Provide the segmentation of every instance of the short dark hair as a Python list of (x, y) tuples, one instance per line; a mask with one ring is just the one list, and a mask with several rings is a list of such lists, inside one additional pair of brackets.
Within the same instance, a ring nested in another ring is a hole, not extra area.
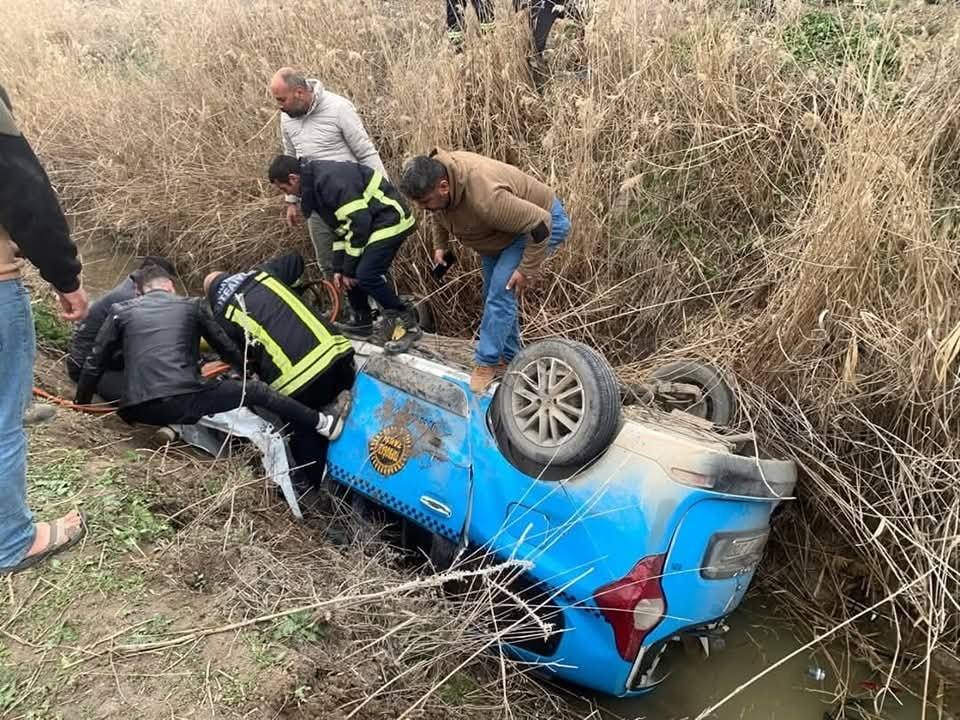
[(155, 264), (153, 265), (148, 265), (134, 272), (132, 276), (137, 286), (138, 291), (142, 294), (149, 285), (158, 280), (166, 280), (173, 282), (174, 278), (161, 266)]
[(421, 200), (433, 191), (439, 182), (448, 177), (447, 169), (441, 162), (432, 157), (421, 155), (412, 158), (405, 163), (401, 171), (399, 186), (402, 193), (414, 200)]
[(290, 174), (301, 175), (300, 161), (296, 158), (288, 155), (278, 155), (272, 161), (268, 170), (268, 179), (270, 183), (279, 182), (287, 182)]
[(139, 266), (139, 269), (143, 269), (151, 265), (154, 265), (159, 267), (166, 271), (171, 278), (177, 277), (177, 273), (174, 264), (167, 258), (160, 256), (151, 256), (149, 255), (144, 257)]

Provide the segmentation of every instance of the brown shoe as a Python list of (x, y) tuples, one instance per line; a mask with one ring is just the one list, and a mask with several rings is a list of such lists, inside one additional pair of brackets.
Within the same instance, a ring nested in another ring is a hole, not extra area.
[(473, 393), (484, 393), (497, 376), (498, 366), (475, 366), (470, 377), (470, 388)]

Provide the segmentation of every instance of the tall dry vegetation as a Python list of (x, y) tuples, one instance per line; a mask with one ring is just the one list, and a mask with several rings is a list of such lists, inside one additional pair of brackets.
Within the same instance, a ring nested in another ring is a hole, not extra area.
[[(443, 46), (440, 1), (348, 2), (337, 0), (170, 2), (49, 0), (6, 0), (0, 40), (0, 71), (76, 218), (77, 230), (171, 253), (195, 279), (214, 265), (238, 267), (304, 239), (280, 227), (278, 199), (261, 178), (276, 145), (277, 120), (264, 86), (275, 67), (294, 62), (354, 100), (394, 173), (404, 157), (436, 144), (471, 149), (518, 164), (558, 187), (576, 226), (568, 248), (524, 305), (527, 338), (560, 333), (601, 347), (629, 380), (671, 355), (704, 356), (736, 372), (745, 394), (744, 425), (804, 467), (800, 498), (777, 523), (781, 559), (766, 575), (824, 628), (909, 585), (875, 620), (848, 627), (878, 662), (921, 663), (929, 646), (939, 669), (957, 671), (955, 649), (960, 638), (957, 367), (958, 323), (957, 211), (960, 41), (953, 11), (904, 9), (829, 11), (785, 1), (771, 21), (719, 1), (596, 0), (582, 51), (592, 74), (586, 82), (570, 75), (578, 50), (556, 30), (555, 76), (541, 97), (531, 88), (523, 59), (522, 22), (501, 8), (501, 27), (485, 42), (473, 36), (465, 57), (452, 57)], [(479, 297), (476, 278), (465, 273), (440, 290), (425, 279), (426, 245), (406, 249), (401, 279), (448, 310), (440, 325), (450, 330), (475, 324)]]

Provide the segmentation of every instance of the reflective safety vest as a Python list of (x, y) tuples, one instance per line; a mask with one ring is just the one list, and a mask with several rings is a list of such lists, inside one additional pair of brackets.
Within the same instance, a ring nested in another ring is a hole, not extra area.
[(317, 378), (336, 361), (354, 353), (350, 341), (336, 331), (328, 321), (313, 311), (289, 287), (267, 272), (259, 272), (243, 282), (225, 305), (223, 315), (229, 326), (230, 334), (241, 349), (248, 347), (251, 351), (258, 375), (273, 388), (284, 395), (294, 395)]
[(360, 261), (365, 251), (386, 240), (402, 240), (413, 232), (416, 224), (415, 216), (400, 193), (380, 172), (359, 163), (318, 160), (301, 162), (301, 206), (304, 216), (308, 217), (315, 213), (334, 232), (333, 251), (333, 270), (354, 278)]

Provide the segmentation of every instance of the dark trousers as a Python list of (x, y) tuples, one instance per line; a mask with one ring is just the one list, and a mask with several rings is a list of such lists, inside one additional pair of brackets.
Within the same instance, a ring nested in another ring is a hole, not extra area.
[[(295, 399), (307, 406), (319, 411), (335, 401), (340, 392), (351, 389), (355, 383), (356, 373), (353, 355), (337, 361), (305, 388), (294, 395)], [(295, 464), (302, 468), (295, 474), (307, 482), (317, 484), (322, 478), (329, 442), (327, 438), (315, 432), (294, 431), (290, 437), (289, 446)]]
[[(467, 0), (446, 0), (446, 18), (448, 31), (459, 32), (464, 32), (464, 15), (466, 8)], [(474, 8), (481, 24), (487, 24), (494, 22), (494, 5), (493, 0), (469, 0)]]
[(351, 306), (360, 316), (369, 316), (368, 297), (372, 297), (385, 310), (398, 311), (402, 308), (402, 304), (393, 289), (386, 281), (384, 277), (387, 273), (406, 236), (398, 237), (379, 241), (366, 247), (360, 258), (356, 273), (358, 286), (348, 291), (347, 295)]
[(356, 372), (353, 355), (352, 354), (336, 361), (315, 379), (304, 388), (293, 395), (294, 399), (310, 408), (320, 411), (335, 401), (338, 395), (344, 390), (352, 389), (356, 376)]
[[(123, 373), (122, 369), (108, 369), (103, 374), (98, 382), (96, 389), (96, 394), (106, 402), (111, 403), (119, 401), (122, 396), (124, 386)], [(78, 382), (81, 374), (81, 369), (69, 357), (65, 360), (67, 371), (69, 376), (75, 383)]]
[(261, 408), (275, 415), (283, 425), (289, 424), (297, 431), (316, 433), (316, 428), (319, 422), (319, 413), (295, 400), (282, 395), (264, 383), (257, 381), (242, 382), (235, 380), (226, 379), (211, 382), (207, 388), (192, 393), (155, 400), (122, 408), (117, 412), (123, 420), (159, 426), (173, 424), (194, 424), (202, 417), (242, 407), (254, 409)]
[[(531, 28), (535, 52), (538, 57), (543, 53), (552, 27), (558, 17), (567, 14), (568, 10), (558, 11), (558, 8), (563, 8), (565, 3), (554, 0), (514, 0), (514, 9), (518, 11), (525, 7), (529, 7)], [(464, 32), (464, 16), (467, 0), (446, 0), (447, 31), (455, 34)], [(494, 0), (470, 0), (482, 25), (494, 22)]]

